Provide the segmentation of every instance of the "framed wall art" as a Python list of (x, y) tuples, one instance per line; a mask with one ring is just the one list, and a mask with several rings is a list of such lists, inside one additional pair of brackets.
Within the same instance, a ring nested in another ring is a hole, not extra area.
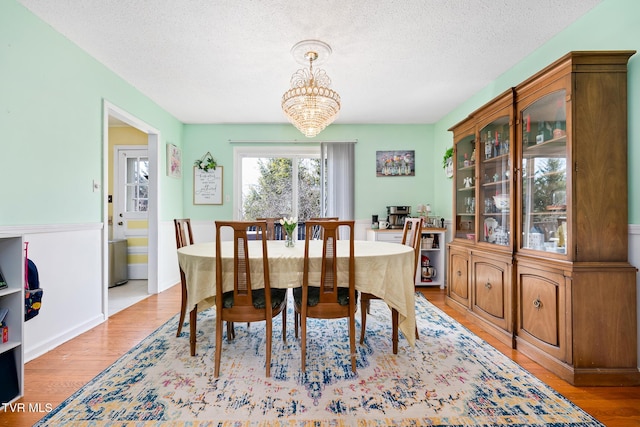
[(168, 143), (166, 146), (167, 151), (166, 156), (166, 162), (167, 176), (175, 178), (180, 178), (182, 175), (182, 167), (181, 150), (176, 145)]
[(415, 176), (415, 150), (397, 150), (395, 151), (376, 151), (376, 177), (402, 176)]
[(219, 205), (223, 204), (223, 166), (218, 166), (214, 169), (204, 170), (198, 167), (194, 166), (193, 195), (193, 203), (196, 205)]

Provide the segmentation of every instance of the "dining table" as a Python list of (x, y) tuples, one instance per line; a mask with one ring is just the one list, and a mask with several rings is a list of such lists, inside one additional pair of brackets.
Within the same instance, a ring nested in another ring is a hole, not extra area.
[[(414, 250), (410, 246), (389, 242), (354, 240), (355, 266), (355, 290), (372, 294), (384, 301), (390, 308), (398, 312), (398, 327), (411, 346), (415, 345), (415, 289)], [(189, 245), (178, 249), (178, 262), (185, 276), (187, 292), (187, 310), (194, 310), (200, 302), (216, 296), (216, 246), (214, 241)], [(305, 241), (297, 241), (293, 247), (287, 247), (284, 240), (269, 240), (267, 244), (267, 255), (269, 266), (269, 279), (271, 288), (293, 288), (302, 286), (305, 246)], [(264, 287), (262, 268), (262, 246), (260, 241), (249, 240), (250, 269), (253, 287), (257, 289)], [(223, 269), (223, 288), (225, 292), (233, 288), (233, 241), (222, 241), (221, 246)], [(311, 284), (319, 282), (322, 248), (322, 240), (310, 240), (309, 245), (309, 280)], [(336, 240), (339, 286), (347, 286), (349, 247), (349, 240)]]

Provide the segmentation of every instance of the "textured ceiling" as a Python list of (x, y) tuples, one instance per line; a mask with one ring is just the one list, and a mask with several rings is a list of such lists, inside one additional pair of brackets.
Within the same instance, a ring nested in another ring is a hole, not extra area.
[(280, 104), (282, 94), (288, 89), (290, 76), (301, 67), (289, 53), (293, 45), (304, 39), (319, 39), (329, 44), (334, 52), (323, 65), (342, 101), (342, 109), (336, 123), (434, 123), (598, 4), (601, 0), (302, 0), (295, 1), (247, 0), (17, 0), (24, 6), (184, 123), (286, 123)]

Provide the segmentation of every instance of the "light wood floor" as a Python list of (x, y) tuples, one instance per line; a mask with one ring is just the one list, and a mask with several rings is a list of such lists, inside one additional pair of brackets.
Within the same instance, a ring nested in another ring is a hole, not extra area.
[[(19, 401), (25, 404), (25, 411), (0, 413), (0, 426), (22, 427), (31, 425), (44, 416), (45, 412), (28, 412), (29, 406), (46, 411), (47, 405), (55, 407), (178, 312), (180, 297), (180, 286), (175, 286), (160, 294), (151, 296), (133, 306), (114, 315), (106, 322), (25, 365), (25, 397)], [(444, 304), (444, 291), (437, 288), (421, 288), (423, 292), (430, 301), (564, 396), (606, 425), (612, 427), (640, 426), (640, 387), (576, 387), (572, 386), (517, 352), (502, 344)]]

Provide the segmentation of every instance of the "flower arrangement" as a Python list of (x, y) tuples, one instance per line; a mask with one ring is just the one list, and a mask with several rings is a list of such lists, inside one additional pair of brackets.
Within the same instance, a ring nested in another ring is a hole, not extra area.
[(217, 166), (217, 162), (216, 161), (210, 153), (207, 153), (203, 158), (199, 159), (194, 162), (194, 166), (206, 172), (210, 170), (215, 170)]
[(286, 236), (285, 247), (295, 247), (295, 242), (293, 238), (293, 233), (298, 221), (297, 217), (285, 217), (279, 220), (280, 223), (284, 228), (286, 232)]
[(280, 224), (284, 227), (287, 234), (292, 234), (294, 230), (297, 225), (298, 221), (297, 217), (285, 217), (279, 220)]

